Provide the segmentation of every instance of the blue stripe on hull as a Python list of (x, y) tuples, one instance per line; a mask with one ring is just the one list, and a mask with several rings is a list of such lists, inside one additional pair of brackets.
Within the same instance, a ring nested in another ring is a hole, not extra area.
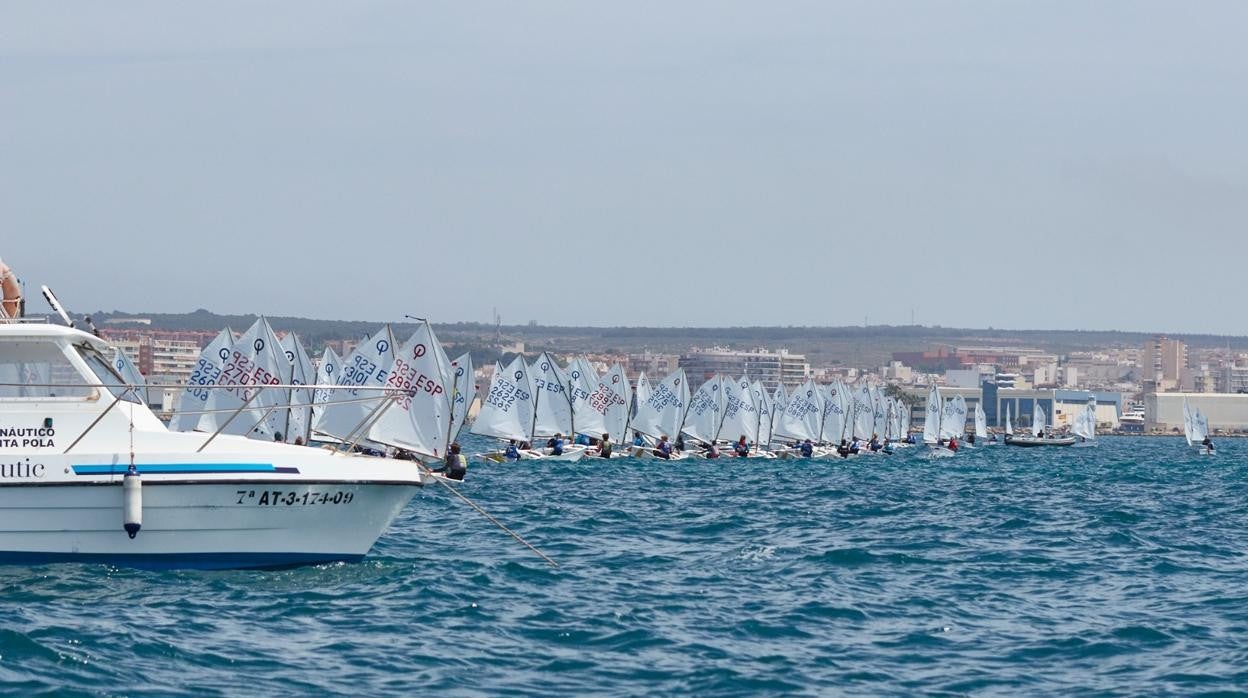
[(191, 569), (219, 570), (228, 569), (280, 568), (334, 562), (358, 562), (365, 556), (361, 555), (323, 553), (195, 553), (107, 554), (0, 551), (0, 565), (38, 565), (64, 563), (102, 564), (150, 570)]
[[(140, 475), (145, 474), (193, 474), (216, 473), (299, 473), (297, 468), (276, 467), (271, 464), (227, 463), (190, 463), (186, 464), (138, 464), (136, 468)], [(82, 464), (71, 466), (75, 475), (122, 475), (128, 470), (128, 464)]]

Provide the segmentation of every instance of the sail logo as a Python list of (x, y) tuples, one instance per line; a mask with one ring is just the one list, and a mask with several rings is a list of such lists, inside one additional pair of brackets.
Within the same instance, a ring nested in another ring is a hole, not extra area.
[(521, 371), (516, 371), (514, 375), (514, 377), (517, 381), (522, 380), (523, 376), (523, 372)]
[(427, 350), (425, 344), (417, 344), (413, 349), (413, 358), (420, 358), (424, 356)]
[(218, 351), (218, 355), (220, 359), (225, 360), (229, 359), (231, 352), (230, 348), (223, 347)]
[(264, 340), (258, 337), (253, 343), (254, 350), (258, 352), (263, 351), (265, 344)]
[(390, 346), (387, 340), (381, 339), (376, 344), (376, 348), (378, 352), (383, 354), (389, 351)]

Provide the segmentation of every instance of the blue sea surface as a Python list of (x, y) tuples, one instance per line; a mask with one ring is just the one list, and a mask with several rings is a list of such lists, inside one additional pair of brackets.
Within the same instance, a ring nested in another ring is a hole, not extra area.
[[(0, 689), (9, 694), (70, 693), (114, 695), (217, 694), (757, 695), (776, 694), (1186, 694), (1243, 691), (1248, 685), (1248, 478), (1244, 464), (1248, 441), (1224, 439), (1215, 458), (1198, 457), (1176, 439), (1108, 437), (1095, 449), (980, 448), (946, 459), (926, 461), (915, 448), (892, 457), (829, 461), (601, 461), (473, 465), (461, 490), (559, 562), (553, 569), (438, 486), (420, 492), (364, 562), (268, 571), (142, 571), (98, 565), (0, 567)], [(492, 446), (470, 436), (468, 452)]]

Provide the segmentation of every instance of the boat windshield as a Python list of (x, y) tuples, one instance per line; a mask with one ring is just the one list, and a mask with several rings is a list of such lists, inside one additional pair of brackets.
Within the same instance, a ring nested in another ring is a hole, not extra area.
[(0, 399), (80, 399), (95, 396), (95, 391), (58, 344), (54, 342), (36, 340), (13, 340), (0, 343)]
[(104, 358), (97, 350), (88, 345), (77, 346), (80, 354), (99, 380), (114, 397), (137, 404), (144, 404), (137, 393), (145, 393), (147, 388), (141, 387), (136, 390), (128, 390), (126, 386), (126, 380), (119, 375), (109, 361)]

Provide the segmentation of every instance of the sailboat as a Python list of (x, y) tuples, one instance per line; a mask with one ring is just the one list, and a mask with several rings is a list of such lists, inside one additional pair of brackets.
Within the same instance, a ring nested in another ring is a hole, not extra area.
[(545, 458), (560, 461), (576, 462), (585, 454), (586, 446), (565, 442), (562, 453), (557, 455), (548, 447), (542, 448), (534, 441), (542, 438), (565, 437), (569, 442), (575, 432), (575, 422), (572, 404), (569, 377), (549, 353), (543, 352), (529, 369), (533, 380), (534, 413), (530, 441)]
[[(655, 386), (646, 383), (646, 397), (641, 396), (644, 374), (639, 377), (637, 392), (637, 411), (630, 425), (633, 431), (656, 442), (664, 436), (674, 439), (682, 431), (690, 402), (690, 393), (684, 369), (678, 368)], [(645, 458), (653, 457), (653, 445), (629, 445), (629, 453), (632, 457)], [(683, 459), (686, 454), (674, 451), (670, 457), (674, 460)]]
[[(496, 363), (489, 391), (483, 396), (481, 409), (470, 431), (475, 434), (524, 443), (530, 441), (533, 418), (533, 386), (528, 367), (521, 355), (516, 355), (506, 368)], [(505, 461), (503, 451), (493, 451), (477, 455), (482, 459), (497, 462)], [(519, 451), (522, 458), (541, 458), (539, 453), (527, 449)]]
[(1011, 421), (1010, 410), (1009, 404), (1007, 404), (1005, 410), (1004, 439), (1007, 444), (1012, 440), (1014, 433)]
[(1093, 397), (1076, 416), (1072, 428), (1072, 433), (1080, 439), (1073, 447), (1093, 447), (1097, 446), (1096, 435), (1096, 427), (1095, 400)]
[(1044, 435), (1047, 424), (1046, 414), (1038, 400), (1033, 403), (1033, 416), (1031, 430), (1031, 436), (1015, 436), (1007, 440), (1007, 444), (1024, 447), (1053, 446), (1072, 446), (1077, 440), (1074, 436), (1061, 437)]
[(924, 425), (923, 439), (928, 448), (928, 454), (930, 458), (947, 457), (952, 457), (954, 452), (942, 444), (942, 419), (945, 411), (945, 407), (940, 394), (939, 388), (934, 383), (930, 388), (927, 403)]
[(203, 386), (215, 385), (218, 381), (226, 358), (230, 356), (234, 343), (234, 337), (232, 332), (227, 326), (201, 351), (196, 365), (187, 382), (187, 387), (179, 392), (174, 411), (168, 427), (172, 430), (182, 432), (194, 431), (197, 427), (212, 389)]
[(1200, 455), (1214, 455), (1214, 449), (1210, 446), (1205, 446), (1204, 443), (1208, 437), (1209, 432), (1208, 419), (1206, 415), (1197, 408), (1193, 412), (1193, 440), (1197, 446), (1197, 453)]
[(976, 403), (975, 410), (975, 426), (974, 431), (976, 443), (986, 446), (998, 445), (995, 440), (989, 440), (989, 436), (987, 427), (986, 414), (982, 406), (982, 401)]

